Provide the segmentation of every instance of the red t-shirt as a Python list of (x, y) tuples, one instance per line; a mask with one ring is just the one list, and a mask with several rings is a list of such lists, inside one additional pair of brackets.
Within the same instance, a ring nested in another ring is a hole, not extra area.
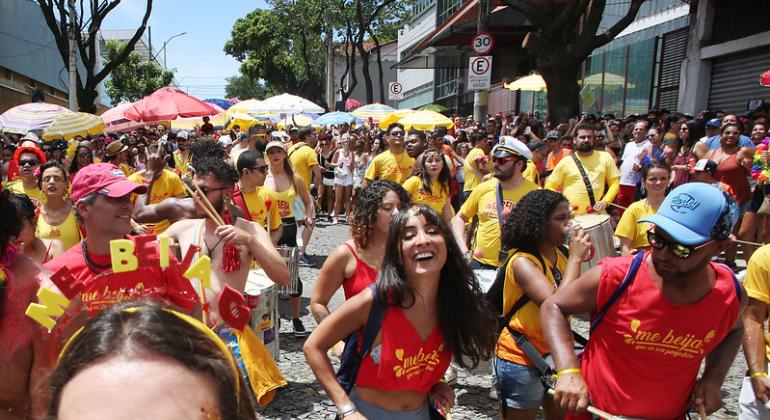
[(362, 360), (355, 385), (389, 391), (395, 390), (427, 393), (443, 376), (450, 363), (452, 355), (444, 343), (438, 323), (424, 342), (406, 316), (401, 308), (389, 307), (385, 312), (381, 332), (382, 339), (379, 351), (379, 363), (375, 363), (371, 356), (376, 352), (375, 348)]
[[(702, 360), (719, 344), (734, 325), (740, 313), (740, 302), (731, 270), (723, 265), (709, 263), (718, 276), (712, 290), (697, 303), (689, 305), (677, 305), (669, 302), (652, 282), (647, 267), (648, 253), (635, 278), (618, 300), (607, 312), (599, 326), (593, 331), (583, 356), (581, 368), (594, 406), (611, 414), (650, 419), (682, 419), (690, 403), (692, 391)], [(621, 283), (634, 256), (602, 259), (602, 272), (597, 294), (596, 308), (601, 308)]]
[[(111, 268), (99, 274), (93, 272), (88, 266), (83, 255), (81, 242), (45, 264), (45, 266), (55, 272), (65, 266), (76, 280), (84, 282), (85, 288), (79, 293), (85, 308), (93, 314), (117, 303), (145, 299), (161, 300), (166, 303), (175, 305), (188, 312), (193, 310), (198, 300), (197, 294), (190, 281), (181, 276), (181, 270), (161, 269), (159, 265), (151, 264), (139, 264), (137, 270), (129, 272), (112, 273)], [(111, 262), (110, 255), (96, 255), (89, 252), (90, 260), (99, 265), (105, 265)], [(176, 261), (173, 255), (169, 255), (172, 264)]]

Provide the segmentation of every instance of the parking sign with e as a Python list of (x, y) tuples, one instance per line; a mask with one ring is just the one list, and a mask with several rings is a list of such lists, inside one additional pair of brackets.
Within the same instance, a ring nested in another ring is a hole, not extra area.
[(476, 57), (470, 57), (469, 61), (468, 82), (468, 90), (484, 90), (489, 89), (491, 78), (492, 56), (478, 56)]

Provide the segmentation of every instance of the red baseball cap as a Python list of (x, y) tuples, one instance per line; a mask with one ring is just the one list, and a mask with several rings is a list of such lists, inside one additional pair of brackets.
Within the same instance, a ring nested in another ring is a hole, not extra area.
[(124, 173), (117, 166), (107, 163), (91, 164), (79, 170), (75, 176), (72, 183), (71, 196), (72, 202), (76, 203), (83, 198), (93, 193), (97, 193), (109, 197), (116, 198), (123, 197), (131, 193), (145, 194), (148, 189), (146, 185), (137, 184), (127, 179)]

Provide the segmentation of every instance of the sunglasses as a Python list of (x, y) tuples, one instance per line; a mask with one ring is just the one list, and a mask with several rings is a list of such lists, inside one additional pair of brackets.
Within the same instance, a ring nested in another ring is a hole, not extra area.
[(260, 165), (262, 166), (257, 166), (250, 169), (253, 170), (257, 170), (264, 174), (266, 174), (268, 171), (268, 165)]
[(647, 238), (651, 247), (657, 250), (663, 249), (664, 247), (668, 247), (669, 251), (676, 257), (682, 259), (686, 259), (696, 251), (710, 244), (714, 240), (710, 240), (702, 244), (695, 246), (689, 246), (674, 242), (666, 239), (656, 232), (654, 228), (651, 228), (647, 233)]
[(492, 159), (495, 164), (502, 165), (512, 161), (515, 161), (519, 158), (513, 157), (493, 157), (493, 159)]
[(34, 166), (39, 165), (39, 161), (35, 159), (20, 159), (19, 162), (19, 166), (21, 167), (29, 165), (30, 166)]
[(402, 131), (395, 131), (390, 133), (391, 136), (403, 136), (404, 134), (404, 132)]
[(203, 186), (198, 188), (200, 189), (200, 191), (205, 195), (209, 194), (211, 192), (227, 190), (229, 188), (227, 187), (214, 188), (210, 188)]
[(78, 155), (77, 156), (81, 158), (87, 158), (91, 156), (91, 154), (89, 153), (78, 153)]

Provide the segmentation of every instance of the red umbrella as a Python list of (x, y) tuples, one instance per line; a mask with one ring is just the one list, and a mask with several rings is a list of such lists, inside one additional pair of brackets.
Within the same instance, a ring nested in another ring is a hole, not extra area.
[(156, 91), (150, 95), (135, 103), (124, 111), (124, 116), (132, 121), (141, 122), (164, 121), (173, 120), (180, 117), (184, 118), (189, 117), (198, 117), (215, 115), (220, 113), (215, 107), (196, 98), (188, 95), (178, 89), (170, 87), (165, 87)]
[(760, 75), (760, 85), (767, 87), (770, 87), (770, 70), (766, 71)]
[(355, 99), (351, 98), (348, 98), (345, 103), (345, 112), (349, 112), (364, 105), (364, 103)]

